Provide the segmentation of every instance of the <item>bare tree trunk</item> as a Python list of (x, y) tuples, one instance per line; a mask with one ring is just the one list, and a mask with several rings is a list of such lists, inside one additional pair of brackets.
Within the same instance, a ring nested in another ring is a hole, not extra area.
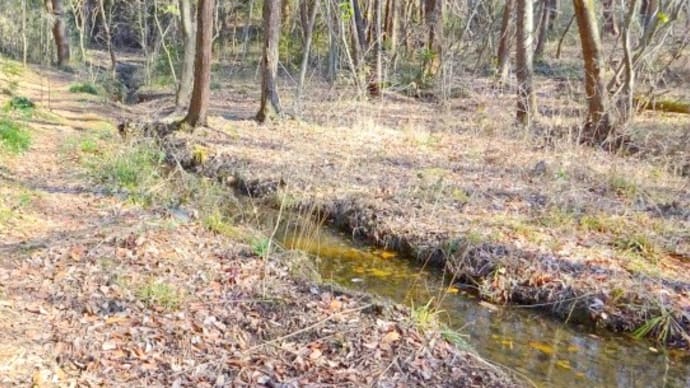
[(52, 30), (54, 39), (56, 44), (57, 54), (57, 65), (61, 67), (69, 64), (70, 56), (70, 52), (69, 43), (66, 30), (66, 25), (64, 19), (64, 9), (62, 0), (52, 0), (52, 13), (55, 19), (54, 21)]
[(28, 52), (28, 45), (27, 22), (26, 20), (27, 16), (27, 7), (26, 0), (22, 0), (21, 5), (21, 24), (22, 46), (22, 61), (24, 66), (28, 65), (27, 64)]
[(327, 23), (329, 31), (328, 59), (327, 78), (330, 85), (332, 86), (335, 82), (337, 78), (338, 62), (340, 55), (338, 40), (340, 34), (339, 29), (338, 17), (337, 12), (333, 11), (334, 0), (325, 0), (325, 6)]
[(649, 28), (657, 14), (659, 5), (657, 0), (643, 0), (640, 12), (642, 18), (642, 22), (643, 28), (646, 32)]
[(195, 43), (195, 32), (192, 7), (190, 0), (179, 0), (180, 17), (181, 27), (183, 38), (184, 50), (181, 73), (178, 87), (176, 95), (176, 112), (180, 113), (186, 108), (190, 101), (194, 79)]
[(532, 40), (533, 18), (532, 0), (517, 0), (517, 35), (516, 72), (518, 84), (517, 112), (516, 117), (518, 122), (525, 127), (530, 127), (536, 104), (533, 88), (533, 57)]
[(557, 46), (556, 57), (556, 59), (560, 59), (561, 53), (562, 45), (567, 34), (572, 25), (575, 20), (575, 15), (572, 15), (566, 27), (562, 33)]
[(631, 122), (635, 113), (634, 104), (634, 90), (635, 76), (633, 60), (631, 50), (630, 31), (636, 11), (638, 0), (631, 0), (626, 18), (622, 27), (622, 41), (624, 56), (623, 60), (624, 66), (624, 81), (621, 93), (622, 93), (618, 100), (618, 109), (620, 113), (620, 124), (626, 124)]
[(369, 84), (369, 89), (370, 95), (375, 97), (381, 95), (381, 91), (383, 84), (383, 39), (382, 16), (383, 9), (382, 4), (382, 0), (374, 0), (375, 24), (375, 37), (374, 42), (375, 40), (376, 66), (375, 64), (376, 73), (374, 82)]
[(281, 106), (276, 84), (277, 78), (280, 33), (281, 23), (281, 13), (280, 0), (265, 0), (263, 8), (264, 34), (264, 41), (263, 56), (261, 64), (262, 79), (260, 108), (256, 116), (257, 121), (262, 123), (281, 113)]
[(110, 28), (110, 21), (106, 14), (104, 3), (105, 0), (98, 0), (99, 11), (102, 19), (104, 31), (106, 36), (106, 42), (107, 48), (111, 61), (111, 71), (114, 78), (116, 70), (117, 63), (115, 54), (112, 45), (112, 38)]
[(424, 78), (430, 77), (434, 77), (440, 68), (442, 53), (443, 24), (442, 21), (442, 0), (426, 0), (427, 11), (426, 18), (427, 25), (429, 29), (427, 43), (427, 52), (425, 55), (425, 60), (423, 66), (423, 74)]
[(506, 0), (504, 7), (502, 19), (501, 32), (497, 56), (497, 72), (500, 83), (504, 83), (507, 80), (510, 62), (510, 52), (514, 29), (513, 18), (513, 11), (515, 0)]
[(556, 21), (558, 20), (558, 16), (560, 11), (560, 0), (549, 0), (549, 10), (550, 14), (549, 17), (548, 32), (553, 33), (556, 28)]
[(298, 110), (300, 110), (302, 94), (308, 66), (313, 33), (320, 1), (314, 0), (308, 19), (304, 37), (305, 41), (304, 45), (303, 56), (300, 69), (300, 73), (297, 88), (296, 97)]
[(190, 104), (187, 115), (183, 121), (193, 127), (200, 125), (206, 125), (210, 96), (210, 88), (213, 30), (213, 20), (214, 0), (199, 0), (197, 12), (197, 27), (196, 40), (194, 81)]
[(164, 30), (160, 22), (158, 15), (158, 0), (153, 0), (153, 4), (154, 8), (153, 10), (154, 22), (160, 36), (160, 42), (163, 49), (166, 55), (167, 60), (170, 72), (174, 83), (177, 84), (178, 80), (174, 64), (171, 53), (166, 42), (166, 36), (168, 29)]
[(584, 63), (585, 77), (585, 91), (588, 104), (588, 115), (581, 141), (590, 144), (603, 144), (611, 132), (611, 126), (608, 108), (608, 96), (604, 81), (601, 43), (597, 26), (597, 21), (592, 0), (573, 0), (576, 20), (578, 25)]
[(612, 0), (602, 0), (603, 25), (603, 31), (611, 35), (617, 36), (619, 33), (619, 28), (615, 18), (615, 2)]
[(550, 25), (549, 17), (551, 16), (550, 7), (550, 0), (542, 0), (542, 6), (540, 16), (539, 31), (535, 48), (534, 57), (538, 59), (543, 56), (544, 49), (547, 38), (548, 28), (549, 23)]

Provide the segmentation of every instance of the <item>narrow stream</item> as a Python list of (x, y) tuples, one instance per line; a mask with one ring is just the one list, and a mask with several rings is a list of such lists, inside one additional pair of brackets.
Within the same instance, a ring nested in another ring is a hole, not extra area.
[[(285, 248), (300, 250), (314, 256), (317, 267), (324, 281), (332, 281), (351, 289), (378, 295), (408, 306), (423, 306), (431, 300), (443, 299), (437, 317), (466, 337), (466, 341), (484, 358), (519, 372), (541, 387), (690, 387), (690, 354), (653, 348), (653, 344), (586, 328), (565, 325), (529, 309), (498, 307), (479, 302), (471, 295), (449, 285), (440, 270), (423, 268), (416, 261), (399, 257), (393, 252), (358, 246), (347, 236), (313, 224), (307, 225), (302, 217), (296, 217), (300, 220), (281, 223), (276, 238)], [(275, 214), (264, 219), (265, 225), (274, 225)]]

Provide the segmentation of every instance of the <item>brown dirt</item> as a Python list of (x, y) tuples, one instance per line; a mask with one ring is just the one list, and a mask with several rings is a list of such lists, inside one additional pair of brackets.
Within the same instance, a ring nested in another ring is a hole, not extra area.
[[(131, 116), (118, 106), (81, 95), (67, 94), (71, 77), (40, 68), (41, 77), (27, 70), (18, 92), (37, 102), (41, 111), (52, 111), (49, 119), (28, 121), (33, 138), (31, 149), (19, 156), (2, 154), (0, 210), (10, 209), (0, 223), (0, 385), (7, 386), (132, 386), (277, 386), (327, 385), (348, 386), (374, 385), (485, 386), (513, 386), (517, 383), (500, 370), (468, 352), (458, 350), (434, 332), (417, 331), (405, 309), (290, 276), (291, 258), (279, 255), (265, 260), (255, 256), (245, 244), (215, 235), (203, 228), (193, 216), (173, 213), (161, 207), (146, 208), (128, 203), (126, 199), (102, 190), (83, 174), (82, 154), (69, 144), (91, 136), (97, 127)], [(42, 86), (50, 78), (53, 96), (49, 101)], [(106, 153), (113, 137), (98, 142)], [(105, 132), (114, 137), (114, 126)]]
[[(631, 332), (668, 310), (680, 330), (674, 330), (666, 342), (676, 346), (686, 347), (690, 323), (690, 189), (679, 167), (688, 161), (688, 116), (649, 112), (641, 112), (629, 134), (643, 151), (632, 157), (579, 146), (567, 133), (577, 135), (577, 124), (582, 120), (577, 88), (559, 81), (539, 80), (540, 112), (536, 135), (512, 128), (512, 92), (491, 89), (489, 80), (479, 79), (465, 86), (466, 96), (449, 101), (449, 109), (390, 94), (381, 102), (356, 102), (348, 96), (329, 92), (311, 98), (304, 121), (288, 120), (260, 127), (250, 119), (255, 100), (236, 84), (214, 94), (215, 114), (208, 128), (167, 138), (178, 146), (176, 157), (190, 163), (200, 155), (206, 162), (195, 170), (222, 180), (254, 196), (263, 196), (304, 209), (317, 208), (340, 227), (373, 244), (393, 248), (422, 260), (449, 266), (461, 281), (472, 283), (482, 297), (493, 302), (535, 306), (568, 321), (591, 322), (613, 330)], [(165, 106), (164, 100), (155, 102), (156, 107)]]

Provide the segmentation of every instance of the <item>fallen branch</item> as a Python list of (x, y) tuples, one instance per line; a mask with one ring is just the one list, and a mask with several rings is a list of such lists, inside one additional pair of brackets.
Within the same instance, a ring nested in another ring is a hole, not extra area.
[(638, 107), (641, 111), (642, 109), (672, 113), (690, 114), (690, 102), (675, 100), (646, 100), (637, 96), (634, 100), (634, 105)]

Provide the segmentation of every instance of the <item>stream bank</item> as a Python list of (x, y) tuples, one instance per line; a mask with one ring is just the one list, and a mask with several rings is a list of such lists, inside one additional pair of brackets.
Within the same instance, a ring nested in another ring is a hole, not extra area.
[[(296, 211), (311, 212), (327, 219), (339, 229), (374, 246), (392, 250), (421, 262), (448, 269), (456, 281), (474, 288), (482, 299), (499, 304), (530, 305), (569, 323), (583, 323), (617, 332), (634, 332), (660, 317), (662, 325), (654, 326), (642, 334), (657, 338), (668, 345), (681, 348), (689, 346), (687, 333), (690, 328), (690, 271), (682, 225), (688, 224), (690, 214), (681, 212), (655, 215), (657, 222), (673, 225), (680, 221), (681, 232), (671, 252), (655, 255), (657, 263), (633, 270), (615, 244), (636, 243), (629, 235), (622, 235), (608, 245), (597, 236), (590, 242), (559, 240), (572, 227), (579, 234), (596, 212), (617, 211), (630, 205), (609, 191), (592, 192), (579, 199), (568, 194), (568, 201), (592, 201), (599, 209), (580, 208), (581, 214), (569, 213), (543, 193), (512, 191), (490, 197), (485, 193), (460, 189), (450, 171), (462, 176), (461, 168), (449, 166), (444, 154), (429, 161), (427, 154), (421, 160), (415, 145), (398, 150), (392, 143), (402, 148), (400, 134), (385, 130), (370, 130), (350, 134), (340, 149), (318, 146), (342, 140), (330, 130), (291, 123), (260, 129), (244, 122), (236, 126), (218, 118), (209, 128), (189, 134), (149, 128), (143, 131), (161, 137), (170, 161), (203, 175), (225, 183), (249, 196), (267, 198), (277, 207), (283, 202)], [(507, 205), (536, 216), (545, 225), (554, 224), (558, 253), (528, 242), (497, 239), (466, 228), (479, 225), (479, 221), (466, 223), (482, 214), (484, 219), (496, 218), (494, 228), (510, 227), (514, 236), (516, 230), (539, 236), (544, 233), (543, 226), (523, 225), (499, 215), (485, 214), (486, 198), (504, 198), (498, 209)], [(517, 175), (527, 182), (547, 183), (545, 178), (518, 170)], [(384, 153), (396, 148), (396, 158), (405, 153), (405, 160), (396, 160)], [(680, 191), (677, 198), (684, 203), (690, 201), (690, 194)], [(587, 256), (592, 243), (599, 257)], [(649, 212), (645, 206), (637, 204), (636, 212)], [(415, 163), (425, 167), (421, 170), (412, 169)], [(604, 231), (610, 227), (597, 224)], [(437, 136), (456, 136), (446, 133)]]
[[(108, 164), (135, 151), (119, 143), (110, 122), (124, 113), (120, 106), (67, 91), (74, 77), (49, 69), (25, 70), (17, 92), (35, 102), (38, 115), (23, 117), (22, 124), (32, 141), (23, 153), (8, 153), (0, 148), (0, 238), (0, 385), (49, 387), (56, 386), (301, 386), (313, 384), (398, 386), (403, 385), (478, 387), (482, 386), (515, 387), (521, 383), (471, 352), (460, 350), (437, 332), (418, 330), (407, 310), (369, 296), (303, 280), (291, 272), (301, 257), (261, 257), (246, 243), (211, 232), (190, 214), (151, 202), (147, 206), (122, 196), (122, 182), (112, 187), (89, 173), (138, 176), (140, 164)], [(144, 191), (159, 190), (167, 183), (179, 189), (183, 182), (160, 181), (155, 185), (141, 187)], [(47, 76), (62, 98), (55, 101), (43, 87)], [(156, 175), (152, 165), (146, 174)]]

